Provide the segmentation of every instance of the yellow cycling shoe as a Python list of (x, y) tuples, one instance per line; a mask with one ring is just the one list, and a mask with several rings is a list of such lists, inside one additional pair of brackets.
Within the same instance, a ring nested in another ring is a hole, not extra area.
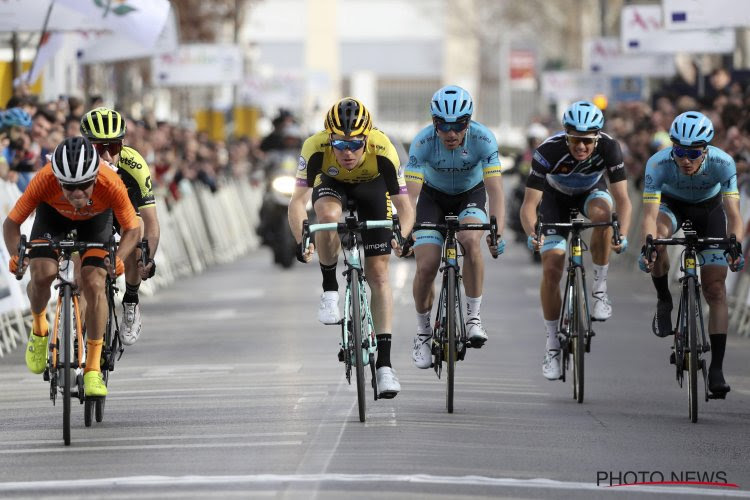
[(97, 371), (91, 371), (84, 373), (84, 387), (85, 397), (104, 397), (108, 395), (107, 387), (104, 383), (101, 372)]
[(25, 360), (27, 367), (32, 373), (39, 374), (43, 372), (46, 366), (48, 346), (48, 338), (36, 335), (32, 332), (29, 337), (26, 349)]

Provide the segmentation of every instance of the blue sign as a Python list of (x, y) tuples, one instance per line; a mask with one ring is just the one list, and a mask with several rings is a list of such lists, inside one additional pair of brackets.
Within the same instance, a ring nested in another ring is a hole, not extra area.
[(612, 77), (611, 82), (612, 100), (616, 102), (625, 101), (639, 101), (644, 99), (645, 82), (643, 77)]

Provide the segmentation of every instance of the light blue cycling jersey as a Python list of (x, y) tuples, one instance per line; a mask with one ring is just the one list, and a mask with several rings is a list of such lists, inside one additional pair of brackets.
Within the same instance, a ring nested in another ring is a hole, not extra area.
[(483, 125), (472, 120), (463, 142), (459, 148), (452, 150), (445, 148), (439, 138), (433, 125), (429, 125), (420, 131), (411, 143), (409, 154), (409, 162), (405, 170), (405, 178), (407, 182), (423, 183), (432, 188), (444, 193), (453, 195), (468, 191), (486, 178), (500, 176), (501, 170), (497, 142), (493, 133)]
[(660, 203), (662, 193), (679, 200), (691, 203), (701, 202), (709, 199), (721, 192), (723, 196), (739, 199), (736, 174), (736, 166), (733, 158), (720, 149), (713, 146), (708, 146), (708, 150), (701, 166), (695, 174), (687, 175), (682, 173), (672, 157), (672, 147), (666, 148), (654, 154), (648, 161), (646, 166), (643, 199), (643, 203)]

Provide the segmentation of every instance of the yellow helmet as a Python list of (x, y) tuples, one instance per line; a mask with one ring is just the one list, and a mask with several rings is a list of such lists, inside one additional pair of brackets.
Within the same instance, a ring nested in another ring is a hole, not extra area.
[(325, 120), (325, 129), (331, 133), (340, 135), (349, 136), (368, 135), (372, 127), (372, 120), (369, 112), (363, 104), (358, 100), (350, 97), (346, 97), (337, 102), (329, 111)]
[(104, 107), (99, 107), (90, 111), (83, 116), (81, 120), (80, 128), (82, 135), (92, 141), (111, 140), (122, 140), (126, 131), (126, 124), (124, 119), (121, 114), (114, 110)]

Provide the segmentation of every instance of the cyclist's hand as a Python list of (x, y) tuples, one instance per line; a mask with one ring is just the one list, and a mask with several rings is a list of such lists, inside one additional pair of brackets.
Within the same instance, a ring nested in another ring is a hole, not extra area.
[(506, 244), (504, 240), (499, 235), (497, 243), (494, 247), (492, 244), (491, 237), (492, 236), (488, 234), (486, 237), (487, 244), (491, 254), (493, 258), (497, 258), (498, 256), (503, 254), (505, 249)]
[(413, 253), (413, 247), (414, 241), (412, 235), (403, 238), (404, 243), (403, 247), (399, 246), (398, 242), (395, 238), (391, 239), (391, 245), (395, 252), (398, 257), (407, 257)]
[(533, 252), (540, 252), (543, 245), (545, 238), (543, 234), (538, 242), (535, 235), (529, 235), (527, 239), (527, 247)]
[(297, 243), (296, 248), (296, 257), (299, 262), (304, 263), (308, 263), (312, 258), (314, 251), (314, 245), (311, 241), (310, 243), (304, 251), (302, 251), (302, 245)]
[(142, 260), (138, 258), (138, 264), (137, 262), (138, 270), (142, 280), (146, 280), (153, 277), (155, 275), (156, 265), (154, 259), (148, 259), (148, 264), (144, 267)]
[(646, 246), (644, 245), (641, 250), (640, 256), (638, 260), (638, 264), (640, 269), (644, 272), (649, 273), (653, 270), (653, 258), (650, 263), (646, 253)]
[(15, 255), (10, 258), (9, 265), (9, 271), (13, 274), (19, 276), (23, 276), (28, 266), (29, 260), (27, 256), (21, 264), (20, 269), (19, 268), (19, 260), (20, 260), (18, 255)]
[(618, 245), (613, 245), (612, 248), (617, 254), (621, 254), (625, 252), (626, 251), (628, 246), (628, 242), (627, 237), (623, 236), (620, 240), (620, 244)]
[(726, 257), (730, 270), (734, 272), (738, 272), (744, 269), (745, 262), (745, 258), (743, 253), (739, 253), (738, 257), (736, 259), (732, 259), (728, 254)]

